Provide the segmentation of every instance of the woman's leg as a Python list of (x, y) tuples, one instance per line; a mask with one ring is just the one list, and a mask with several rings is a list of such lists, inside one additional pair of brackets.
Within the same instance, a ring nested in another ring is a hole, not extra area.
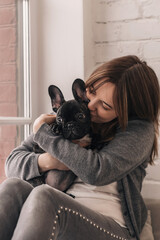
[(18, 217), (24, 202), (32, 190), (32, 186), (24, 181), (17, 178), (11, 178), (4, 181), (4, 182), (0, 184), (0, 239), (7, 240), (11, 239), (14, 230), (17, 223)]
[(129, 235), (127, 230), (122, 228), (110, 218), (94, 212), (80, 204), (73, 198), (65, 194), (46, 185), (35, 187), (27, 199), (22, 209), (12, 240), (56, 240), (83, 240), (85, 239), (90, 240), (97, 239), (102, 240), (131, 239)]

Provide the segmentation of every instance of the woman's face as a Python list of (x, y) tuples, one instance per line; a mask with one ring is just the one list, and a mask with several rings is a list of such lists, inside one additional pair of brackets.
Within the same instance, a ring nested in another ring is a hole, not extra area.
[(88, 107), (90, 111), (91, 117), (91, 121), (97, 123), (102, 123), (109, 122), (117, 117), (117, 114), (116, 114), (113, 102), (113, 96), (115, 88), (115, 86), (113, 83), (109, 82), (107, 82), (103, 84), (97, 89), (96, 88), (101, 82), (100, 80), (99, 82), (94, 84), (91, 92), (90, 88), (88, 88), (86, 90), (86, 95), (90, 102), (89, 101)]

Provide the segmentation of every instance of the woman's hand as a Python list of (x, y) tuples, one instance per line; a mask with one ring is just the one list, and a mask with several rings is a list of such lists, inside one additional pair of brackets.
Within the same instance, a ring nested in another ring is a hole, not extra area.
[(44, 114), (40, 115), (34, 122), (33, 127), (33, 133), (35, 134), (41, 126), (41, 125), (45, 123), (50, 124), (54, 122), (56, 118), (56, 116), (51, 114)]
[(39, 154), (38, 161), (39, 171), (41, 172), (45, 172), (52, 169), (65, 170), (69, 170), (69, 168), (65, 166), (65, 165), (55, 158), (48, 153), (44, 153), (40, 155)]
[(84, 148), (90, 145), (90, 142), (83, 140), (85, 141), (77, 140), (72, 140), (73, 143), (77, 144), (81, 147), (85, 147)]

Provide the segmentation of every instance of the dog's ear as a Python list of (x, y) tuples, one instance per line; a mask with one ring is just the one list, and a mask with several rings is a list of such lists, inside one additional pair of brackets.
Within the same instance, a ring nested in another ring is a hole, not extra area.
[(59, 108), (65, 101), (64, 97), (60, 89), (54, 85), (50, 85), (48, 88), (48, 92), (51, 99), (51, 102), (52, 108), (54, 112), (58, 112), (57, 111)]
[(75, 79), (72, 85), (72, 92), (75, 99), (76, 100), (79, 102), (85, 101), (83, 102), (88, 102), (88, 100), (86, 96), (86, 91), (85, 82), (81, 79), (77, 78), (79, 79)]

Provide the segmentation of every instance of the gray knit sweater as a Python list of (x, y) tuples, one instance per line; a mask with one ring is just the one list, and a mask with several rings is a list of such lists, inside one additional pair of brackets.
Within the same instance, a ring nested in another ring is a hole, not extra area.
[(81, 148), (80, 146), (60, 137), (62, 136), (54, 136), (49, 125), (43, 124), (35, 135), (35, 136), (32, 135), (18, 147), (12, 151), (6, 161), (6, 175), (9, 177), (19, 177), (23, 179), (28, 180), (34, 177), (40, 176), (37, 161), (39, 155), (31, 151), (34, 143), (33, 140), (38, 143), (40, 147), (58, 159), (71, 169), (83, 181), (89, 184), (99, 186), (109, 184), (117, 180), (118, 185), (118, 191), (120, 195), (123, 215), (127, 226), (132, 236), (139, 240), (139, 235), (145, 223), (147, 216), (147, 211), (143, 200), (140, 193), (142, 185), (142, 182), (146, 174), (145, 168), (147, 167), (149, 161), (154, 139), (154, 129), (153, 124), (142, 120), (130, 120), (127, 128), (124, 132), (118, 129), (114, 139), (109, 144), (104, 146), (101, 150), (95, 152), (90, 149)]

